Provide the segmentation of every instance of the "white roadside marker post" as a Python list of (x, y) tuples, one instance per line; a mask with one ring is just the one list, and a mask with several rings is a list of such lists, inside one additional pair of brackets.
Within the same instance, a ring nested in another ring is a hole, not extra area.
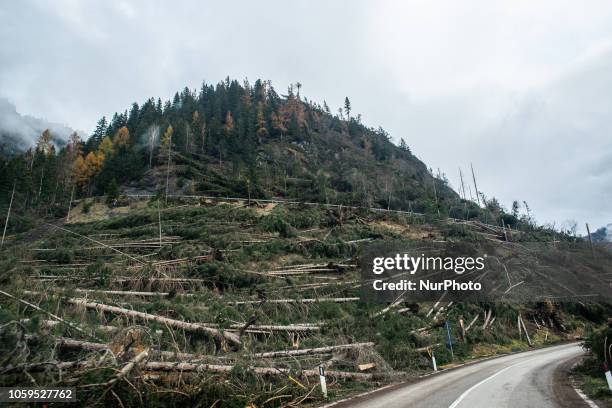
[(325, 371), (323, 366), (319, 366), (320, 382), (322, 394), (323, 394), (324, 398), (327, 398), (327, 392), (325, 375)]
[(435, 372), (439, 371), (437, 370), (437, 366), (435, 356), (433, 350), (432, 351), (432, 361), (434, 373)]
[(612, 391), (612, 374), (607, 364), (608, 363), (604, 363), (604, 367), (605, 375), (610, 391)]
[(435, 357), (433, 348), (431, 347), (430, 346), (427, 350), (428, 355), (431, 357), (433, 367), (433, 371), (436, 372), (438, 371)]

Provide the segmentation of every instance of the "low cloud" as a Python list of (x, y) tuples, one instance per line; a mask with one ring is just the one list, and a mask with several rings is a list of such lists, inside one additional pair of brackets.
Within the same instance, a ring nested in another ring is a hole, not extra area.
[(17, 151), (24, 150), (34, 145), (41, 134), (45, 129), (48, 129), (58, 144), (62, 144), (74, 130), (69, 127), (59, 124), (50, 122), (44, 119), (37, 118), (27, 115), (23, 115), (18, 112), (15, 106), (6, 99), (0, 97), (0, 143), (6, 151)]

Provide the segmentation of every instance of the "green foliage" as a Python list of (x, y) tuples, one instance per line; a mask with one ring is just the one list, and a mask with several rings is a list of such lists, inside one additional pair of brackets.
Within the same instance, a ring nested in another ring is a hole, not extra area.
[(252, 286), (259, 281), (255, 275), (245, 274), (240, 271), (235, 269), (232, 265), (217, 261), (211, 261), (198, 266), (192, 272), (194, 277), (205, 279), (213, 284), (216, 289), (222, 290), (226, 290), (229, 288), (247, 288)]
[(612, 320), (607, 326), (597, 330), (593, 330), (588, 336), (584, 345), (595, 357), (597, 362), (601, 364), (606, 360), (611, 367), (612, 365), (612, 351), (609, 349), (612, 344)]
[(82, 210), (83, 214), (89, 214), (94, 202), (93, 200), (85, 200), (83, 203)]
[(119, 199), (119, 187), (117, 183), (116, 179), (113, 178), (109, 184), (107, 186), (105, 190), (106, 198), (106, 203), (108, 204), (112, 204), (118, 197)]
[(294, 237), (296, 234), (295, 230), (285, 219), (282, 214), (275, 212), (271, 213), (271, 214), (264, 216), (260, 224), (264, 231), (273, 232), (279, 233), (280, 236), (284, 238)]

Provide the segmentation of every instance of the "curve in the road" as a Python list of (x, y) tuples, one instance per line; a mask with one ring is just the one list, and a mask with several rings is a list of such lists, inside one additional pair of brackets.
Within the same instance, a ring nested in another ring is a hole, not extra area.
[[(574, 407), (588, 406), (575, 393), (571, 387), (560, 388), (558, 370), (564, 363), (580, 357), (584, 352), (578, 344), (566, 344), (547, 348), (495, 358), (468, 365), (439, 374), (430, 376), (418, 382), (372, 394), (342, 403), (336, 407), (373, 408), (377, 407), (392, 408), (521, 408), (526, 407), (543, 408)], [(559, 392), (564, 392), (563, 396), (558, 396)]]

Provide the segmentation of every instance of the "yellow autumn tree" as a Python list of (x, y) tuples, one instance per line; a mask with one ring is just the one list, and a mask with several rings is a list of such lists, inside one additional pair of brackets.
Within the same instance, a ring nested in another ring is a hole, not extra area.
[(128, 144), (130, 135), (127, 127), (123, 126), (116, 133), (113, 140), (115, 145), (120, 146), (127, 146)]
[(74, 182), (78, 185), (82, 186), (86, 185), (89, 179), (89, 174), (88, 167), (83, 156), (79, 154), (76, 159), (73, 165), (72, 174)]
[(196, 124), (199, 124), (200, 118), (200, 116), (197, 110), (193, 112), (192, 117), (192, 124), (194, 127), (198, 125)]
[(85, 158), (85, 162), (87, 167), (87, 171), (90, 178), (98, 174), (102, 167), (104, 160), (104, 155), (99, 155), (91, 151)]
[(173, 128), (170, 124), (162, 136), (161, 141), (158, 157), (161, 162), (167, 162), (168, 158), (171, 153), (172, 143)]
[(234, 128), (234, 123), (232, 115), (230, 111), (228, 111), (226, 115), (224, 129), (226, 136), (230, 136), (233, 132)]
[(45, 129), (40, 136), (37, 141), (36, 150), (40, 151), (46, 155), (50, 154), (53, 150), (52, 137), (48, 129)]
[(113, 153), (114, 155), (114, 147), (112, 142), (108, 136), (102, 140), (102, 141), (98, 147), (97, 156), (102, 159), (103, 162), (105, 158), (109, 158)]

